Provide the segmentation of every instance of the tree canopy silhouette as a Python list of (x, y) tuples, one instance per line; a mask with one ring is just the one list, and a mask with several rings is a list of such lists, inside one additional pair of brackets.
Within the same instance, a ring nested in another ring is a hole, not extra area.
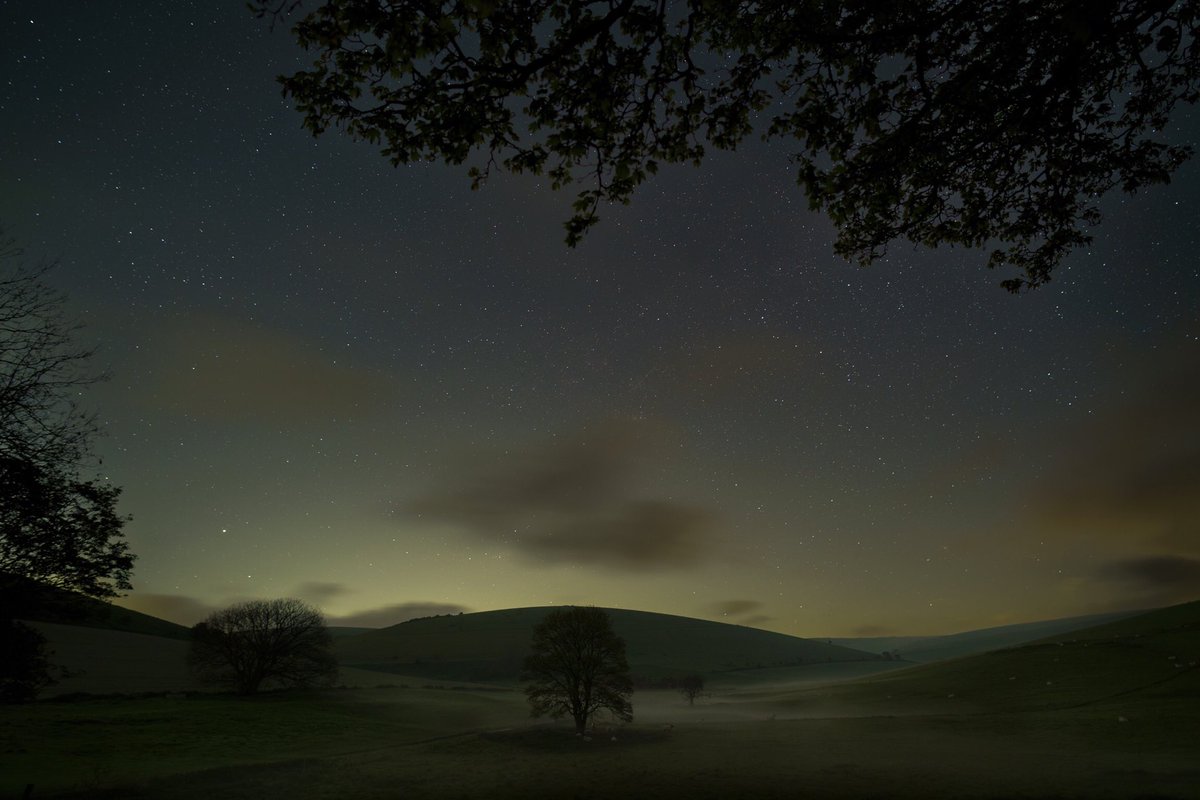
[[(80, 389), (96, 379), (88, 369), (92, 352), (75, 344), (78, 328), (66, 319), (64, 296), (45, 283), (50, 264), (29, 265), (21, 259), (21, 252), (0, 232), (0, 633), (6, 641), (6, 658), (0, 660), (0, 697), (27, 700), (51, 680), (41, 634), (12, 620), (36, 617), (43, 604), (59, 606), (80, 594), (96, 598), (108, 598), (130, 588), (129, 576), (135, 559), (124, 539), (123, 527), (128, 520), (115, 510), (121, 490), (104, 480), (84, 475), (93, 464), (91, 446), (97, 432), (94, 419), (75, 403)], [(47, 587), (66, 590), (74, 595), (51, 591)]]
[[(601, 203), (626, 201), (664, 163), (701, 162), (708, 147), (731, 149), (753, 134), (790, 140), (797, 179), (813, 207), (827, 213), (838, 228), (835, 250), (862, 265), (880, 258), (893, 240), (990, 248), (988, 266), (1016, 268), (1001, 284), (1014, 292), (1044, 284), (1068, 252), (1091, 241), (1087, 228), (1099, 222), (1098, 198), (1117, 186), (1127, 192), (1167, 181), (1192, 150), (1161, 135), (1178, 103), (1195, 104), (1198, 95), (1197, 0), (768, 0), (752, 3), (644, 0), (397, 0), (322, 0), (291, 28), (297, 42), (317, 55), (311, 68), (278, 78), (315, 136), (334, 126), (375, 145), (395, 164), (434, 159), (460, 165), (479, 153), (469, 173), (476, 187), (496, 168), (548, 176), (554, 189), (581, 182), (566, 229), (572, 246), (597, 220)], [(250, 0), (256, 14), (281, 20), (302, 4), (301, 0)]]
[[(134, 558), (122, 536), (125, 521), (114, 509), (121, 490), (100, 479), (86, 479), (82, 473), (92, 464), (91, 447), (98, 430), (94, 418), (76, 404), (80, 389), (96, 380), (88, 368), (92, 352), (74, 343), (79, 330), (64, 315), (65, 297), (47, 284), (44, 278), (53, 265), (29, 265), (21, 259), (21, 252), (0, 233), (0, 577), (9, 574), (97, 598), (114, 597), (119, 590), (130, 588), (129, 577)], [(30, 584), (21, 581), (23, 595)]]
[(530, 681), (525, 690), (533, 716), (572, 716), (577, 733), (584, 733), (589, 720), (596, 711), (608, 708), (618, 719), (632, 721), (631, 697), (633, 687), (625, 652), (625, 642), (613, 631), (608, 613), (598, 608), (570, 607), (550, 612), (544, 620), (534, 628), (530, 653), (524, 663), (523, 680)]
[(338, 666), (332, 651), (332, 639), (318, 610), (299, 600), (291, 599), (245, 601), (214, 613), (192, 628), (192, 640), (188, 655), (189, 666), (201, 681), (230, 687), (241, 694), (253, 694), (267, 683), (283, 687), (303, 687), (329, 685), (336, 679)]

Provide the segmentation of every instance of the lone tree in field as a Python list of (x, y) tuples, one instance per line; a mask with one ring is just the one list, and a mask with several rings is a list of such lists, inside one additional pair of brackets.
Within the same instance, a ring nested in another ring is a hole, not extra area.
[(551, 612), (533, 631), (531, 651), (524, 663), (522, 680), (530, 681), (525, 690), (534, 717), (548, 715), (555, 718), (570, 714), (580, 735), (585, 731), (589, 720), (596, 711), (606, 708), (622, 721), (631, 721), (633, 684), (626, 657), (624, 640), (616, 635), (606, 612), (598, 608), (570, 607)]
[[(1176, 107), (1200, 98), (1199, 0), (762, 0), (753, 3), (643, 0), (450, 1), (316, 0), (291, 28), (296, 41), (316, 56), (311, 68), (278, 78), (314, 136), (334, 127), (375, 146), (395, 165), (418, 161), (475, 162), (468, 173), (476, 187), (495, 169), (545, 175), (554, 189), (582, 182), (566, 227), (572, 245), (597, 221), (601, 203), (628, 203), (636, 188), (667, 163), (700, 163), (709, 148), (732, 149), (750, 136), (787, 141), (797, 180), (813, 208), (826, 212), (838, 230), (835, 251), (862, 264), (876, 261), (898, 238), (930, 247), (944, 244), (991, 249), (988, 265), (1016, 268), (1001, 284), (1012, 292), (1044, 284), (1067, 253), (1090, 242), (1102, 194), (1164, 183), (1192, 153), (1191, 145), (1169, 141)], [(258, 15), (280, 20), (302, 5), (302, 0), (249, 0)]]
[(332, 640), (319, 611), (297, 599), (277, 599), (243, 602), (212, 614), (204, 621), (193, 627), (188, 664), (201, 681), (229, 687), (241, 694), (252, 694), (268, 684), (284, 687), (305, 687), (331, 685), (337, 675), (337, 663), (332, 651)]
[(85, 474), (96, 466), (91, 447), (98, 430), (94, 418), (76, 405), (80, 390), (97, 379), (89, 369), (91, 351), (76, 344), (79, 328), (67, 319), (64, 296), (44, 281), (53, 264), (29, 265), (21, 259), (21, 252), (0, 232), (0, 631), (5, 657), (0, 659), (0, 697), (10, 701), (31, 699), (41, 687), (53, 682), (41, 633), (13, 620), (32, 617), (50, 602), (70, 614), (72, 593), (105, 600), (131, 588), (129, 579), (134, 560), (121, 530), (128, 520), (115, 510), (121, 490), (103, 479)]
[(694, 705), (695, 699), (702, 695), (705, 686), (705, 682), (703, 677), (697, 674), (691, 674), (680, 679), (678, 688), (683, 697), (688, 700), (689, 705)]

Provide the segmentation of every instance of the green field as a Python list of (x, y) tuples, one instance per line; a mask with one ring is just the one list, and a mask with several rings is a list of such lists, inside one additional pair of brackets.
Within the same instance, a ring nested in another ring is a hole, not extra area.
[[(3, 796), (17, 796), (26, 781), (36, 784), (35, 796), (162, 798), (624, 797), (727, 797), (739, 795), (791, 797), (1197, 797), (1200, 768), (1195, 759), (1196, 704), (1150, 703), (1051, 712), (770, 719), (757, 704), (685, 707), (677, 697), (648, 697), (652, 721), (601, 733), (587, 742), (572, 736), (569, 726), (530, 726), (518, 694), (410, 688), (270, 696), (250, 700), (212, 696), (48, 703), (6, 712), (0, 759)], [(1117, 722), (1119, 712), (1135, 714), (1126, 723)]]
[[(720, 672), (709, 679), (710, 692), (692, 707), (671, 691), (638, 692), (634, 697), (634, 725), (603, 725), (587, 740), (575, 737), (568, 725), (529, 720), (521, 693), (508, 686), (436, 686), (410, 676), (391, 688), (343, 689), (242, 698), (209, 693), (101, 698), (0, 708), (0, 798), (20, 796), (27, 783), (35, 786), (32, 797), (233, 798), (753, 797), (1200, 798), (1200, 603), (1193, 603), (1019, 647), (885, 673), (866, 674), (879, 662), (804, 665)], [(402, 679), (361, 670), (348, 673), (359, 686)]]

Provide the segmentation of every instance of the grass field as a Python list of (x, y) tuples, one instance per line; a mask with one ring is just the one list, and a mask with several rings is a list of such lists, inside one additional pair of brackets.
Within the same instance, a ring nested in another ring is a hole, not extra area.
[[(575, 737), (569, 725), (529, 720), (522, 693), (502, 687), (433, 688), (410, 677), (406, 686), (272, 694), (251, 698), (206, 694), (94, 699), (0, 708), (0, 798), (20, 797), (26, 783), (35, 785), (32, 797), (121, 798), (427, 798), (564, 797), (1041, 798), (1200, 798), (1200, 602), (1020, 647), (845, 681), (846, 673), (826, 664), (721, 673), (694, 708), (669, 691), (635, 693), (632, 726), (603, 727), (587, 740)], [(363, 687), (381, 676), (364, 671), (353, 674)]]
[(35, 782), (35, 797), (225, 798), (650, 797), (1133, 797), (1188, 798), (1200, 796), (1200, 765), (1195, 760), (1196, 705), (1141, 703), (1141, 712), (1122, 724), (1116, 714), (1129, 706), (1024, 713), (771, 719), (745, 707), (739, 720), (731, 703), (686, 705), (666, 695), (650, 698), (650, 720), (581, 741), (564, 725), (529, 725), (518, 693), (396, 689), (271, 696), (247, 700), (223, 696), (42, 704), (6, 715), (0, 758), (3, 797), (17, 796), (25, 782)]

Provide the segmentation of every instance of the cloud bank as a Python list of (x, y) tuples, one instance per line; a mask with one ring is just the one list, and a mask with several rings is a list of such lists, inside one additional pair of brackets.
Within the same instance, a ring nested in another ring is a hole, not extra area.
[(1035, 496), (1035, 505), (1047, 526), (1062, 533), (1081, 535), (1118, 546), (1165, 554), (1200, 555), (1200, 366), (1190, 355), (1156, 376), (1151, 388), (1076, 431), (1063, 449), (1056, 469), (1048, 476)]
[[(212, 613), (249, 598), (231, 598), (214, 605), (191, 597), (180, 595), (134, 592), (120, 599), (117, 605), (190, 627), (202, 620)], [(458, 604), (429, 602), (406, 602), (363, 610), (344, 615), (326, 615), (327, 625), (354, 627), (385, 627), (416, 618), (470, 612), (470, 608)], [(319, 606), (325, 600), (344, 595), (351, 589), (339, 583), (310, 582), (301, 585), (298, 591), (291, 595)]]
[(167, 324), (157, 338), (149, 395), (152, 403), (175, 413), (231, 421), (254, 419), (292, 425), (356, 417), (379, 410), (395, 388), (389, 379), (372, 371), (348, 366), (322, 352), (318, 346), (281, 331), (271, 330), (225, 317), (197, 314)]
[(1062, 442), (1054, 470), (1040, 480), (1032, 500), (1038, 519), (1037, 536), (1055, 539), (1091, 556), (1100, 554), (1101, 564), (1090, 566), (1084, 575), (1087, 585), (1098, 587), (1115, 600), (1115, 607), (1168, 605), (1200, 597), (1200, 365), (1193, 347), (1165, 348), (1162, 356), (1141, 366), (1142, 379), (1132, 383), (1146, 387), (1130, 394), (1121, 405), (1099, 412), (1092, 421), (1071, 432)]
[(406, 513), (458, 526), (475, 537), (514, 547), (532, 562), (543, 564), (587, 564), (617, 569), (650, 571), (690, 566), (709, 556), (715, 515), (711, 510), (666, 498), (647, 497), (634, 493), (635, 480), (662, 435), (648, 423), (629, 420), (607, 423), (567, 441), (533, 447), (482, 466), (466, 463), (442, 478), (439, 484), (404, 507)]
[(322, 605), (333, 599), (351, 593), (352, 589), (343, 583), (315, 581), (309, 581), (299, 585), (295, 591), (294, 596), (317, 605)]
[(722, 621), (729, 621), (733, 624), (755, 627), (771, 621), (773, 618), (761, 612), (765, 605), (760, 601), (744, 599), (731, 599), (712, 604), (709, 609), (712, 614), (723, 618), (734, 618), (731, 620), (727, 619)]
[(760, 601), (741, 599), (733, 599), (716, 603), (711, 606), (713, 613), (723, 616), (742, 616), (758, 610), (764, 605)]
[(1140, 557), (1115, 560), (1107, 563), (1098, 570), (1096, 576), (1144, 599), (1147, 604), (1158, 605), (1167, 605), (1189, 601), (1200, 597), (1200, 560), (1186, 557), (1168, 555)]
[(355, 612), (349, 615), (328, 617), (327, 624), (337, 626), (381, 628), (391, 626), (413, 619), (425, 617), (466, 613), (472, 609), (456, 604), (440, 603), (408, 602)]
[(135, 592), (118, 599), (117, 604), (125, 608), (190, 627), (221, 608), (184, 595)]

